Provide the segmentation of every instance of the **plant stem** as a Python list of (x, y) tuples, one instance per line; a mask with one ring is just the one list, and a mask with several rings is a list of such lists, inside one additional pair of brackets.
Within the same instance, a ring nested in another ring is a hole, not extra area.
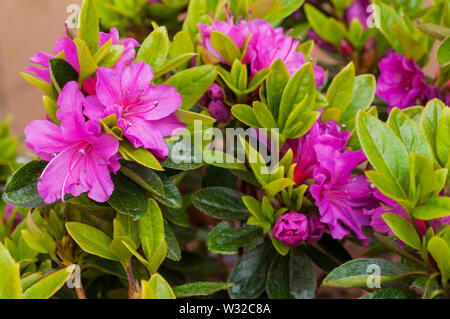
[(126, 270), (127, 275), (128, 279), (129, 287), (128, 293), (129, 291), (129, 299), (136, 299), (138, 290), (136, 284), (136, 282), (133, 275), (132, 270), (131, 264), (125, 268)]
[(79, 288), (75, 288), (75, 289), (78, 299), (87, 299), (83, 286), (81, 285)]

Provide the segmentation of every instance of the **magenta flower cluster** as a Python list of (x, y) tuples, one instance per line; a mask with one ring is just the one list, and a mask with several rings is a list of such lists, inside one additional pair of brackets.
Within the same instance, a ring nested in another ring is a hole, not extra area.
[(434, 98), (439, 98), (440, 94), (439, 88), (432, 85), (427, 85), (424, 74), (413, 58), (407, 59), (405, 56), (395, 52), (391, 52), (379, 62), (380, 75), (377, 82), (376, 91), (377, 95), (388, 103), (389, 107), (389, 113), (395, 107), (402, 109), (411, 106), (423, 104)]
[[(205, 48), (215, 56), (220, 59), (222, 63), (227, 63), (214, 48), (211, 42), (211, 32), (217, 31), (225, 34), (235, 43), (237, 47), (241, 48), (248, 37), (251, 36), (246, 53), (242, 62), (250, 66), (252, 76), (262, 69), (270, 67), (273, 62), (279, 58), (283, 60), (291, 76), (306, 63), (303, 53), (296, 50), (300, 43), (295, 39), (284, 32), (283, 27), (273, 28), (269, 22), (261, 19), (253, 19), (248, 21), (242, 20), (238, 23), (234, 23), (232, 19), (228, 16), (228, 21), (212, 21), (212, 25), (198, 23), (202, 37), (202, 43)], [(313, 65), (317, 87), (322, 86), (325, 76), (324, 70), (321, 67)]]
[(290, 148), (293, 150), (296, 166), (294, 172), (294, 181), (299, 184), (306, 182), (310, 184), (310, 192), (320, 213), (320, 222), (327, 225), (333, 238), (341, 239), (352, 231), (364, 242), (368, 243), (368, 238), (363, 234), (362, 227), (370, 224), (371, 218), (364, 213), (364, 209), (369, 209), (377, 207), (379, 202), (373, 195), (374, 188), (364, 175), (352, 175), (354, 168), (366, 159), (362, 150), (357, 151), (345, 150), (351, 132), (343, 129), (334, 121), (328, 121), (321, 123), (319, 119), (313, 126), (309, 132), (301, 138), (287, 141), (284, 147), (284, 151)]
[[(182, 98), (173, 87), (166, 85), (152, 85), (153, 73), (152, 68), (144, 62), (134, 62), (137, 43), (134, 39), (126, 39), (123, 43), (125, 49), (120, 59), (113, 68), (102, 67), (96, 70), (96, 77), (87, 80), (80, 88), (77, 82), (68, 82), (59, 94), (56, 116), (60, 123), (56, 124), (49, 119), (31, 121), (25, 129), (26, 144), (35, 154), (48, 163), (41, 175), (37, 186), (39, 194), (43, 197), (46, 203), (51, 203), (59, 199), (64, 200), (66, 194), (77, 196), (87, 192), (89, 197), (98, 202), (104, 202), (109, 199), (114, 189), (110, 173), (116, 173), (120, 168), (119, 139), (101, 131), (100, 120), (115, 113), (117, 120), (117, 126), (123, 130), (123, 135), (137, 148), (144, 148), (152, 152), (157, 158), (164, 160), (169, 153), (163, 137), (174, 135), (184, 129), (184, 125), (175, 117), (174, 112), (180, 107)], [(66, 60), (77, 70), (79, 70), (78, 56), (72, 40), (66, 37), (58, 40), (54, 53), (64, 50)], [(48, 73), (49, 59), (53, 57), (39, 52), (30, 60), (41, 65), (42, 69), (28, 67), (44, 80), (49, 80)], [(100, 46), (112, 39), (113, 44), (119, 43), (119, 35), (115, 28), (108, 34), (100, 33)]]

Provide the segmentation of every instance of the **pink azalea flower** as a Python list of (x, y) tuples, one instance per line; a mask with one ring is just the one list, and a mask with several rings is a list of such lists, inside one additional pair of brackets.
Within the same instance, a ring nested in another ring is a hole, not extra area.
[(162, 159), (168, 156), (168, 148), (163, 138), (177, 134), (183, 130), (184, 126), (173, 113), (181, 106), (182, 98), (173, 86), (165, 85), (152, 86), (153, 73), (152, 68), (144, 62), (135, 62), (127, 68), (122, 64), (117, 65), (114, 69), (102, 67), (97, 70), (96, 95), (88, 96), (85, 101), (85, 115), (92, 120), (98, 120), (112, 114), (116, 114), (118, 121), (118, 126), (123, 129), (124, 134), (136, 148), (143, 147), (151, 151), (157, 156)]
[(85, 101), (83, 94), (79, 91), (77, 82), (68, 82), (60, 94), (57, 104), (60, 108), (57, 112), (57, 117), (61, 122), (60, 126), (48, 120), (36, 120), (29, 123), (25, 129), (25, 140), (28, 147), (37, 155), (49, 163), (42, 173), (37, 186), (39, 194), (43, 197), (46, 203), (52, 203), (59, 199), (64, 200), (64, 194), (70, 194), (77, 196), (87, 191), (90, 198), (98, 202), (105, 202), (113, 192), (114, 186), (111, 179), (110, 172), (117, 172), (120, 167), (117, 157), (119, 143), (117, 139), (110, 135), (101, 132), (99, 124), (93, 121), (85, 121), (82, 111), (82, 105)]
[[(51, 83), (49, 64), (50, 59), (55, 58), (60, 52), (64, 51), (66, 61), (79, 73), (80, 69), (78, 55), (76, 46), (72, 39), (66, 36), (64, 36), (56, 41), (54, 49), (54, 56), (41, 51), (37, 52), (30, 60), (30, 62), (38, 65), (41, 67), (29, 66), (24, 69), (35, 73), (37, 77), (49, 83)], [(131, 38), (128, 38), (123, 41), (123, 45), (125, 48), (120, 58), (117, 63), (120, 64), (128, 65), (135, 59), (135, 47), (139, 46), (139, 43), (135, 40)], [(120, 44), (119, 34), (117, 28), (111, 28), (110, 33), (109, 34), (100, 32), (100, 39), (99, 48), (111, 39), (112, 39), (112, 45)]]
[(308, 221), (305, 215), (294, 211), (290, 211), (280, 216), (275, 224), (273, 231), (273, 234), (276, 239), (292, 247), (297, 246), (301, 242), (307, 239), (308, 235)]
[(60, 38), (56, 41), (54, 49), (54, 55), (50, 55), (42, 51), (38, 51), (29, 61), (42, 67), (40, 68), (33, 66), (29, 66), (24, 69), (35, 73), (37, 77), (41, 79), (46, 82), (51, 83), (50, 71), (49, 68), (50, 68), (49, 61), (61, 52), (64, 51), (65, 59), (79, 74), (80, 70), (77, 51), (77, 50), (74, 42), (67, 36)]
[[(274, 61), (279, 58), (283, 60), (291, 76), (305, 64), (303, 52), (296, 50), (300, 43), (295, 39), (284, 33), (284, 29), (280, 27), (275, 29), (267, 22), (264, 23), (260, 23), (257, 30), (253, 35), (249, 43), (248, 50), (246, 55), (251, 63), (251, 74), (253, 75), (265, 68), (269, 68)], [(313, 66), (316, 82), (316, 86), (318, 87), (322, 86), (325, 76), (324, 70), (320, 67), (315, 65)]]
[(394, 106), (401, 109), (418, 104), (418, 100), (426, 101), (438, 94), (439, 97), (439, 90), (436, 91), (434, 87), (426, 83), (424, 74), (420, 68), (412, 58), (408, 59), (404, 56), (395, 52), (391, 52), (379, 62), (380, 75), (378, 79), (376, 91), (378, 96), (387, 102), (389, 106), (389, 113)]
[[(202, 44), (214, 55), (221, 60), (222, 64), (227, 62), (216, 52), (211, 43), (210, 36), (212, 31), (217, 31), (226, 34), (235, 43), (237, 47), (241, 48), (248, 36), (252, 34), (246, 54), (242, 62), (245, 64), (250, 64), (252, 76), (262, 69), (270, 67), (276, 59), (281, 58), (287, 66), (290, 75), (293, 75), (301, 66), (305, 64), (303, 52), (295, 50), (299, 46), (299, 42), (284, 32), (283, 28), (273, 28), (268, 21), (260, 19), (254, 19), (247, 22), (242, 20), (238, 23), (234, 23), (227, 15), (227, 21), (218, 21), (212, 22), (212, 25), (198, 24), (202, 37)], [(314, 65), (314, 71), (316, 79), (316, 85), (320, 87), (323, 83), (325, 75), (323, 69)]]
[[(392, 236), (396, 236), (395, 235), (387, 224), (382, 217), (382, 214), (387, 213), (392, 213), (400, 216), (409, 221), (409, 219), (405, 210), (401, 205), (394, 200), (382, 194), (379, 190), (375, 189), (374, 194), (375, 198), (379, 199), (379, 207), (372, 209), (364, 210), (364, 214), (371, 216), (371, 221), (370, 225), (377, 231), (381, 233), (387, 233)], [(450, 225), (450, 216), (446, 216), (448, 217), (439, 218), (428, 221), (430, 225), (436, 233), (443, 225)], [(426, 233), (426, 227), (423, 221), (416, 219), (420, 233), (423, 235)]]
[(285, 144), (283, 149), (284, 153), (290, 148), (292, 149), (294, 157), (293, 161), (297, 164), (294, 171), (294, 180), (298, 185), (308, 179), (313, 178), (314, 169), (319, 166), (319, 163), (316, 154), (315, 145), (327, 145), (331, 146), (337, 150), (343, 151), (352, 132), (344, 129), (341, 133), (341, 129), (336, 121), (328, 121), (324, 123), (320, 123), (320, 117), (307, 134), (297, 139), (288, 140)]
[(370, 226), (372, 227), (377, 231), (382, 233), (389, 232), (390, 236), (395, 236), (395, 235), (383, 219), (381, 215), (388, 212), (396, 214), (408, 220), (407, 214), (403, 207), (395, 201), (388, 197), (384, 195), (379, 191), (376, 188), (374, 192), (374, 197), (378, 199), (380, 203), (380, 206), (376, 208), (368, 210), (364, 209), (364, 215), (371, 215), (371, 219)]
[(314, 179), (318, 182), (310, 187), (310, 192), (315, 200), (321, 216), (320, 221), (328, 225), (332, 236), (340, 240), (352, 230), (364, 243), (368, 244), (368, 238), (362, 233), (362, 227), (369, 225), (370, 221), (369, 217), (363, 214), (363, 208), (372, 208), (377, 206), (377, 200), (372, 196), (373, 188), (364, 175), (356, 176), (351, 175), (352, 170), (360, 163), (366, 159), (362, 150), (356, 152), (349, 150), (342, 153), (332, 146), (318, 144), (315, 148), (318, 161), (320, 165), (314, 171)]
[(361, 24), (364, 30), (366, 30), (368, 26), (367, 23), (370, 13), (368, 10), (368, 8), (371, 4), (370, 0), (356, 0), (351, 3), (351, 4), (346, 10), (345, 15), (348, 23), (350, 26), (352, 19), (357, 19)]

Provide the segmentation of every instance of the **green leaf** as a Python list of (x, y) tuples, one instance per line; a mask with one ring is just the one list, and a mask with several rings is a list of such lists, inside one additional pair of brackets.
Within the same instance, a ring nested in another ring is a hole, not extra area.
[(320, 269), (326, 273), (330, 272), (335, 268), (339, 266), (339, 264), (329, 256), (318, 249), (312, 245), (307, 245), (304, 247), (306, 252), (313, 263), (317, 265)]
[(274, 10), (269, 10), (267, 14), (264, 16), (264, 20), (274, 23), (281, 21), (283, 19), (288, 16), (301, 7), (304, 2), (304, 0), (280, 0), (282, 7), (280, 10), (272, 11)]
[(122, 213), (134, 216), (139, 218), (147, 209), (147, 193), (144, 189), (128, 178), (119, 171), (116, 175), (112, 174), (111, 177), (114, 184), (114, 190), (112, 194), (108, 200), (108, 204), (116, 210)]
[(450, 249), (448, 245), (445, 240), (437, 236), (433, 236), (428, 243), (428, 250), (433, 257), (433, 258), (437, 263), (441, 271), (442, 277), (442, 282), (447, 282), (450, 278)]
[(442, 110), (439, 120), (436, 139), (436, 148), (437, 156), (442, 166), (449, 168), (450, 164), (450, 122), (450, 110), (448, 106)]
[(408, 154), (406, 148), (397, 136), (379, 120), (369, 114), (359, 111), (357, 117), (357, 123), (356, 125), (358, 137), (365, 154), (373, 166), (391, 180), (395, 186), (395, 194), (403, 194), (403, 198), (407, 199), (407, 194), (409, 187), (409, 171)]
[(29, 230), (22, 230), (21, 232), (23, 239), (30, 248), (44, 254), (48, 253), (53, 257), (56, 247), (55, 241), (53, 239), (48, 233), (38, 232), (33, 231)]
[(185, 53), (180, 55), (179, 55), (172, 58), (162, 65), (157, 69), (154, 72), (154, 76), (153, 80), (154, 80), (171, 71), (177, 68), (182, 66), (192, 59), (197, 54), (195, 53)]
[(288, 187), (292, 186), (296, 184), (292, 179), (288, 178), (281, 178), (270, 182), (270, 183), (263, 186), (264, 191), (270, 196), (274, 196), (284, 189)]
[(50, 67), (50, 71), (52, 83), (56, 89), (59, 94), (67, 83), (73, 81), (77, 81), (79, 76), (78, 72), (68, 62), (63, 59), (59, 58), (54, 58), (49, 60)]
[(429, 200), (415, 208), (413, 212), (413, 216), (419, 219), (424, 220), (429, 220), (437, 218), (445, 217), (450, 215), (450, 197), (436, 196), (429, 199)]
[(224, 60), (228, 62), (229, 65), (232, 65), (235, 60), (239, 60), (241, 53), (240, 49), (236, 45), (228, 36), (220, 32), (216, 31), (212, 31), (210, 35), (210, 40), (212, 45), (214, 49)]
[(18, 207), (43, 207), (47, 205), (37, 191), (37, 184), (44, 168), (46, 167), (48, 163), (43, 161), (31, 161), (20, 168), (12, 175), (7, 184), (4, 191), (3, 198), (4, 201)]
[(437, 39), (443, 41), (446, 37), (450, 36), (450, 28), (447, 27), (442, 25), (438, 25), (430, 23), (425, 23), (427, 24), (418, 25), (419, 29), (420, 29), (427, 34)]
[(211, 231), (208, 236), (208, 249), (213, 252), (223, 254), (236, 254), (239, 247), (245, 247), (247, 248), (256, 246), (256, 245), (261, 238), (262, 233), (260, 227), (245, 225), (239, 228), (234, 228), (230, 226), (228, 222), (224, 221)]
[(438, 181), (437, 176), (433, 170), (433, 162), (422, 154), (411, 153), (409, 157), (410, 167), (410, 180), (409, 197), (415, 204), (423, 202), (430, 193), (434, 192), (438, 193), (443, 187)]
[(381, 32), (396, 51), (403, 53), (402, 48), (400, 44), (400, 39), (398, 39), (396, 35), (394, 35), (392, 31), (392, 27), (397, 24), (404, 29), (408, 30), (407, 26), (401, 16), (390, 7), (384, 3), (380, 1), (375, 1), (374, 13), (376, 26), (379, 27)]
[(140, 218), (139, 223), (139, 235), (143, 250), (147, 258), (150, 259), (160, 244), (165, 239), (164, 224), (163, 217), (160, 209), (156, 202), (152, 199), (148, 199), (148, 208), (144, 215)]
[(71, 275), (75, 268), (75, 265), (71, 265), (48, 276), (38, 282), (29, 288), (23, 293), (22, 298), (25, 299), (47, 299), (54, 295), (66, 282)]
[(418, 127), (413, 120), (410, 119), (407, 115), (397, 108), (396, 107), (389, 113), (388, 125), (391, 129), (401, 140), (409, 153), (413, 152), (418, 154), (422, 154), (432, 161), (433, 161), (433, 154), (431, 149), (424, 135), (420, 132)]
[(119, 152), (125, 157), (130, 159), (146, 167), (157, 170), (162, 171), (164, 170), (159, 162), (149, 150), (142, 148), (135, 148), (128, 140), (123, 140), (120, 144), (119, 148)]
[(369, 276), (375, 276), (374, 271), (370, 269), (372, 265), (378, 266), (380, 271), (379, 276), (380, 284), (388, 283), (411, 275), (409, 268), (402, 264), (398, 264), (388, 260), (376, 258), (360, 258), (347, 262), (334, 270), (323, 280), (322, 285), (328, 287), (355, 288), (355, 287), (368, 289), (367, 284)]
[(179, 261), (181, 258), (181, 252), (179, 244), (176, 237), (168, 223), (165, 223), (164, 232), (165, 230), (165, 238), (167, 245), (168, 250), (167, 254), (167, 258), (174, 261)]
[(376, 78), (371, 74), (363, 74), (355, 77), (353, 92), (349, 104), (341, 116), (340, 123), (346, 124), (346, 129), (350, 130), (354, 129), (356, 116), (358, 110), (366, 110), (371, 104), (375, 96)]
[(174, 287), (173, 290), (177, 298), (180, 298), (196, 296), (206, 296), (211, 295), (221, 290), (225, 290), (231, 288), (232, 284), (225, 282), (197, 282), (193, 283), (190, 283)]
[[(6, 285), (5, 281), (7, 280), (8, 274), (10, 271), (14, 266), (16, 264), (7, 248), (1, 243), (0, 244), (0, 292), (4, 291), (3, 290), (3, 286), (4, 288)], [(20, 280), (20, 273), (19, 275), (19, 282)]]
[(126, 176), (132, 180), (140, 186), (153, 194), (157, 194), (163, 197), (164, 193), (164, 185), (161, 179), (158, 174), (151, 169), (134, 162), (122, 160), (120, 161), (121, 167), (120, 171)]
[(55, 124), (60, 125), (60, 121), (57, 119), (56, 114), (56, 113), (59, 108), (56, 103), (56, 101), (51, 98), (50, 98), (47, 96), (43, 96), (43, 100), (47, 113), (49, 117)]
[(40, 80), (25, 73), (21, 72), (20, 73), (25, 80), (30, 84), (38, 88), (42, 91), (48, 96), (52, 98), (56, 98), (57, 97), (53, 88), (52, 85), (44, 81)]
[(338, 73), (331, 83), (328, 89), (326, 97), (330, 108), (334, 107), (340, 109), (342, 113), (345, 111), (351, 100), (353, 94), (355, 78), (355, 71), (354, 64), (351, 62)]
[(144, 41), (139, 49), (136, 57), (136, 61), (142, 61), (150, 65), (154, 69), (156, 70), (163, 65), (165, 61), (169, 51), (169, 40), (166, 28), (164, 27), (160, 27), (151, 32), (150, 34)]
[[(320, 117), (320, 113), (315, 111), (309, 111), (298, 113), (297, 114), (296, 110), (290, 114), (286, 123), (285, 127), (282, 132), (283, 136), (287, 138), (298, 138), (306, 134), (311, 128), (318, 119)], [(301, 107), (300, 104), (297, 108)]]
[(402, 290), (395, 288), (384, 288), (382, 289), (378, 289), (375, 291), (369, 294), (363, 296), (359, 299), (417, 299), (418, 295), (412, 292), (413, 291), (408, 291)]
[(419, 237), (413, 226), (406, 220), (402, 217), (398, 215), (391, 213), (382, 214), (383, 219), (388, 225), (397, 237), (405, 243), (410, 246), (418, 250), (422, 249), (421, 248), (421, 242)]
[(271, 112), (277, 121), (279, 113), (279, 108), (283, 92), (286, 86), (289, 81), (290, 77), (289, 73), (283, 61), (279, 58), (272, 63), (271, 68), (271, 73), (267, 79), (266, 86), (267, 98), (268, 106)]
[(21, 297), (22, 291), (20, 279), (20, 265), (17, 263), (10, 267), (4, 279), (2, 288), (0, 285), (0, 299), (20, 299)]
[(253, 110), (258, 122), (262, 124), (263, 127), (269, 129), (278, 127), (277, 126), (277, 124), (271, 112), (266, 104), (262, 102), (256, 101), (253, 104)]
[(314, 73), (313, 68), (311, 63), (307, 63), (300, 68), (290, 79), (286, 86), (281, 98), (278, 122), (281, 131), (282, 131), (289, 115), (302, 100), (307, 96), (306, 105), (311, 106), (310, 108), (306, 108), (305, 111), (310, 110), (314, 102), (316, 93)]
[(273, 249), (271, 243), (266, 242), (247, 252), (242, 255), (234, 267), (229, 278), (229, 282), (234, 284), (229, 290), (230, 297), (233, 299), (250, 299), (257, 298), (265, 290), (268, 272), (273, 259), (276, 255), (276, 253)]
[(192, 195), (192, 203), (196, 208), (205, 213), (221, 219), (244, 220), (249, 216), (249, 212), (244, 204), (242, 200), (242, 194), (239, 193), (230, 188), (218, 187), (208, 187), (210, 188), (205, 188), (198, 191)]
[(195, 155), (199, 150), (195, 148), (195, 144), (193, 140), (185, 137), (178, 141), (168, 144), (169, 151), (169, 155), (167, 160), (161, 164), (166, 168), (170, 168), (183, 171), (188, 170), (193, 170), (198, 168), (204, 165), (202, 157), (200, 159)]
[(95, 75), (97, 68), (97, 64), (87, 45), (83, 40), (77, 38), (73, 40), (77, 49), (78, 58), (79, 62), (80, 72), (78, 80), (79, 85), (81, 88), (85, 80)]
[(182, 104), (179, 108), (186, 110), (191, 108), (203, 95), (215, 80), (217, 72), (213, 66), (209, 65), (202, 65), (204, 66), (195, 67), (179, 72), (166, 81), (165, 84), (172, 85), (183, 98)]
[(87, 45), (93, 55), (98, 49), (100, 41), (99, 32), (99, 17), (96, 8), (94, 0), (84, 0), (82, 6), (79, 19), (80, 27), (78, 33), (79, 38), (84, 41)]
[(185, 124), (190, 125), (190, 124), (194, 124), (194, 122), (200, 120), (202, 125), (210, 125), (216, 122), (217, 121), (213, 118), (204, 114), (203, 114), (179, 109), (175, 111), (175, 114), (178, 120), (179, 120)]
[(110, 50), (109, 52), (98, 64), (99, 67), (104, 67), (113, 68), (116, 64), (122, 55), (124, 51), (125, 47), (122, 45), (112, 45)]
[(292, 249), (289, 256), (282, 256), (278, 255), (274, 260), (270, 269), (267, 281), (267, 290), (268, 294), (271, 299), (288, 299), (292, 298), (299, 299), (310, 299), (314, 297), (316, 288), (315, 272), (309, 258), (302, 247), (299, 246)]
[(170, 286), (167, 282), (162, 276), (158, 274), (154, 274), (149, 281), (142, 280), (142, 299), (176, 299), (175, 295)]
[(232, 107), (231, 111), (234, 117), (235, 117), (240, 121), (245, 124), (249, 126), (257, 128), (261, 127), (261, 125), (258, 120), (253, 111), (253, 108), (247, 105), (243, 104), (237, 104)]
[(153, 193), (154, 198), (168, 207), (176, 209), (181, 208), (182, 204), (182, 198), (180, 193), (177, 187), (171, 179), (164, 174), (165, 173), (160, 172), (158, 174), (163, 184), (164, 190), (163, 194), (159, 195), (155, 193)]
[(109, 247), (112, 241), (113, 240), (103, 232), (96, 228), (88, 225), (76, 222), (66, 222), (66, 228), (70, 235), (81, 248), (85, 251), (89, 253), (106, 259), (113, 260), (117, 260), (117, 257), (111, 253)]
[(392, 34), (394, 37), (398, 39), (402, 52), (408, 59), (412, 58), (416, 61), (420, 61), (423, 57), (427, 53), (424, 47), (408, 32), (398, 24), (393, 24), (391, 28)]
[(437, 155), (436, 140), (439, 120), (442, 110), (446, 107), (441, 101), (437, 99), (433, 99), (427, 103), (421, 115), (420, 119), (419, 126), (421, 130), (424, 134), (431, 147), (431, 148), (437, 159)]
[(447, 36), (445, 40), (439, 45), (436, 55), (436, 57), (438, 61), (441, 65), (444, 65), (450, 62), (450, 36)]

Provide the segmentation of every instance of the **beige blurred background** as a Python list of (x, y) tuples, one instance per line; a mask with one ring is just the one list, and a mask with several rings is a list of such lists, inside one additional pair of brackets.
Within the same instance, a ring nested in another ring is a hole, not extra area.
[[(11, 124), (13, 133), (22, 139), (24, 126), (33, 119), (42, 118), (45, 114), (45, 110), (41, 100), (42, 94), (40, 90), (27, 83), (20, 74), (29, 63), (29, 58), (39, 50), (52, 53), (55, 40), (63, 35), (65, 21), (69, 15), (66, 8), (71, 4), (81, 4), (82, 0), (0, 0), (0, 120), (2, 120), (9, 114), (14, 115)], [(436, 62), (432, 59), (426, 69), (427, 74), (433, 76), (437, 67)], [(432, 3), (429, 0), (424, 3)]]
[(19, 137), (23, 137), (23, 130), (26, 124), (34, 119), (41, 118), (45, 115), (45, 109), (41, 100), (42, 94), (40, 90), (28, 84), (19, 73), (29, 64), (29, 59), (38, 49), (52, 54), (55, 40), (64, 35), (64, 23), (69, 15), (65, 9), (71, 4), (81, 4), (82, 0), (0, 0), (0, 120), (2, 120), (9, 114), (14, 115), (11, 124), (13, 133)]

